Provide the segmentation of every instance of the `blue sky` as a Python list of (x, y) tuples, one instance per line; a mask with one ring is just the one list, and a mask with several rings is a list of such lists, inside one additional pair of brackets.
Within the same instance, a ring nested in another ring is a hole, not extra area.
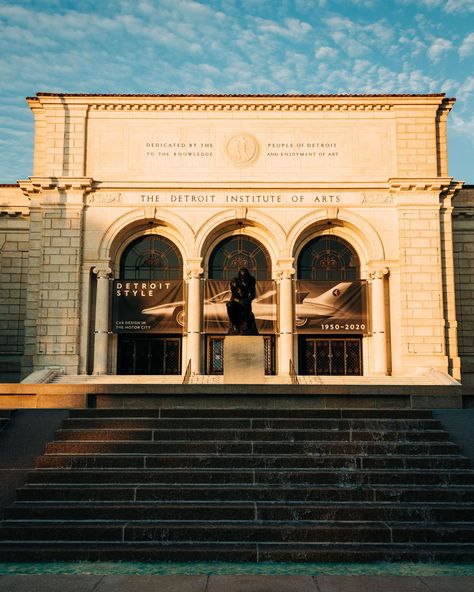
[(32, 173), (33, 119), (24, 99), (39, 92), (102, 93), (298, 93), (321, 94), (344, 93), (445, 93), (458, 99), (449, 119), (449, 175), (474, 184), (474, 0), (0, 0), (0, 184), (27, 178)]

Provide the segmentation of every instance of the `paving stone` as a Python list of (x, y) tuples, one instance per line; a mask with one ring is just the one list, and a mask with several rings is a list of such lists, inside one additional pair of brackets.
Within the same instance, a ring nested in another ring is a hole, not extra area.
[(98, 575), (45, 575), (35, 574), (33, 575), (8, 575), (0, 576), (0, 592), (95, 592), (97, 586), (104, 576)]
[(206, 592), (307, 592), (317, 592), (317, 587), (312, 577), (308, 576), (271, 576), (262, 575), (258, 576), (211, 576), (208, 585)]
[(179, 575), (151, 576), (118, 575), (116, 576), (106, 576), (100, 583), (94, 592), (205, 592), (208, 576), (183, 576)]
[(429, 587), (417, 577), (403, 576), (319, 576), (315, 578), (320, 592), (430, 592)]
[(474, 577), (462, 576), (440, 576), (436, 577), (423, 577), (419, 578), (429, 587), (430, 592), (474, 592)]

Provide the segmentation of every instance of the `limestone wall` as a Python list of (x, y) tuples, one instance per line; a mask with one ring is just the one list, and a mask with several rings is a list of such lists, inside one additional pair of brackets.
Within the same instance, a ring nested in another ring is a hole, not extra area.
[[(28, 272), (21, 290), (11, 276), (4, 313), (8, 315), (5, 348), (13, 330), (24, 317), (23, 373), (53, 365), (72, 373), (91, 367), (92, 341), (104, 343), (104, 368), (114, 369), (114, 337), (109, 337), (106, 298), (99, 331), (94, 323), (96, 280), (92, 270), (105, 281), (116, 276), (121, 253), (131, 240), (147, 232), (161, 233), (177, 245), (183, 257), (186, 273), (206, 274), (207, 258), (217, 242), (240, 231), (259, 240), (269, 252), (274, 279), (294, 277), (294, 265), (304, 242), (329, 229), (352, 245), (361, 259), (361, 277), (371, 282), (377, 275), (383, 276), (387, 325), (384, 334), (389, 355), (388, 371), (401, 376), (435, 369), (459, 376), (451, 223), (451, 198), (458, 188), (447, 175), (445, 121), (454, 101), (441, 95), (399, 96), (208, 97), (59, 95), (41, 93), (28, 101), (36, 119), (34, 174), (10, 195), (24, 201), (26, 212), (7, 216), (9, 224), (0, 222), (0, 232), (10, 233), (2, 254), (2, 274), (17, 268), (28, 250)], [(456, 266), (458, 320), (462, 319), (459, 342), (464, 362), (464, 371), (468, 371), (471, 358), (474, 377), (474, 315), (471, 282), (466, 273), (473, 248), (469, 244), (474, 197), (464, 191), (456, 204), (454, 257)], [(364, 370), (374, 371), (377, 353), (373, 334), (364, 337)], [(289, 368), (287, 358), (279, 366)]]
[(28, 204), (29, 200), (24, 197), (18, 186), (0, 186), (0, 360), (0, 382), (7, 382), (19, 380), (21, 359), (24, 349), (24, 323), (26, 308), (26, 303), (28, 267), (29, 227)]
[(325, 97), (193, 97), (61, 95), (41, 93), (29, 101), (36, 120), (34, 176), (90, 176), (102, 182), (124, 180), (131, 182), (155, 181), (181, 183), (232, 182), (315, 182), (374, 182), (399, 177), (434, 177), (446, 174), (445, 120), (453, 102), (442, 95), (409, 96)]
[(78, 343), (81, 320), (80, 313), (80, 275), (82, 252), (82, 223), (83, 195), (82, 191), (77, 192), (69, 187), (68, 189), (49, 191), (45, 189), (39, 194), (32, 194), (29, 252), (29, 271), (27, 283), (27, 311), (25, 321), (25, 350), (23, 362), (23, 374), (50, 366), (58, 366), (68, 373), (77, 373), (78, 359)]
[(455, 270), (456, 302), (458, 326), (458, 341), (461, 360), (462, 382), (467, 385), (474, 385), (474, 186), (467, 186), (458, 193), (454, 201), (453, 226), (453, 238)]

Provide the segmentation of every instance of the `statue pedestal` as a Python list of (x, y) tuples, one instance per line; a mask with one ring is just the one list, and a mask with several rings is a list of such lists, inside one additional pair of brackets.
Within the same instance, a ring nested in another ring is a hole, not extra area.
[(226, 336), (224, 340), (224, 384), (263, 384), (265, 380), (264, 347), (264, 338), (261, 336)]

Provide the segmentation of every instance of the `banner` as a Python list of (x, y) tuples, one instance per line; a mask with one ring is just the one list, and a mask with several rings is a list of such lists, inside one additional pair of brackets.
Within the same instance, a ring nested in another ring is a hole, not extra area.
[(182, 333), (185, 325), (185, 304), (183, 294), (183, 280), (114, 280), (113, 287), (112, 310), (112, 331), (116, 333)]
[(295, 325), (297, 333), (335, 333), (368, 334), (367, 293), (367, 281), (336, 282), (301, 280), (296, 280)]
[[(226, 305), (230, 298), (231, 294), (228, 280), (207, 280), (205, 284), (204, 319), (204, 331), (209, 334), (227, 334), (229, 330), (229, 322)], [(276, 330), (277, 308), (276, 287), (274, 282), (270, 280), (256, 281), (256, 297), (252, 302), (252, 311), (255, 317), (257, 328), (260, 334), (274, 334)]]

